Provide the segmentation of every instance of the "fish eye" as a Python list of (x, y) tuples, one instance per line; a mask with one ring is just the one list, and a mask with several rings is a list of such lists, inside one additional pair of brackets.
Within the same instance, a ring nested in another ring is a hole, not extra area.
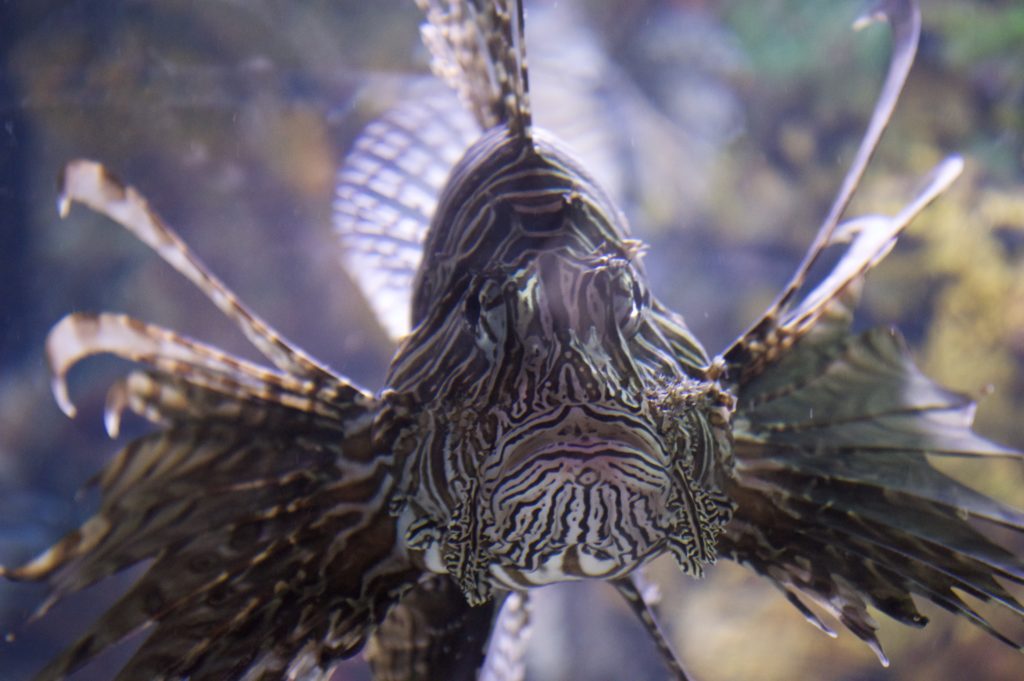
[(611, 303), (617, 326), (626, 338), (634, 336), (639, 330), (644, 317), (644, 311), (649, 305), (650, 295), (646, 289), (629, 269), (627, 265), (623, 265), (619, 269), (611, 284)]

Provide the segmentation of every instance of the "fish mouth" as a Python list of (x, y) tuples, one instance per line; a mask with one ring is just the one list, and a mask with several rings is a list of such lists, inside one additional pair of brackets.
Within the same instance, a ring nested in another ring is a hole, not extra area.
[(669, 469), (661, 459), (662, 451), (644, 435), (644, 430), (615, 428), (614, 422), (587, 418), (536, 430), (505, 448), (503, 460), (485, 480), (483, 500), (492, 522), (487, 531), (497, 566), (532, 584), (592, 577), (610, 578), (626, 573), (657, 554), (666, 544), (671, 515), (664, 501), (672, 496), (673, 479)]
[(617, 411), (599, 412), (590, 406), (575, 405), (564, 407), (531, 417), (503, 436), (483, 471), (485, 477), (496, 478), (509, 475), (529, 462), (538, 459), (563, 457), (583, 460), (602, 455), (642, 461), (652, 467), (665, 467), (668, 463), (664, 447), (653, 426), (635, 414)]
[(497, 490), (491, 498), (494, 522), (491, 527), (492, 553), (498, 565), (518, 571), (521, 579), (532, 584), (587, 578), (614, 578), (629, 572), (664, 549), (667, 541), (667, 513), (663, 503), (669, 483), (667, 477), (645, 470), (641, 480), (622, 463), (621, 452), (604, 444), (602, 448), (589, 451), (587, 460), (581, 460), (563, 448), (537, 452), (531, 463), (531, 472), (516, 484)]

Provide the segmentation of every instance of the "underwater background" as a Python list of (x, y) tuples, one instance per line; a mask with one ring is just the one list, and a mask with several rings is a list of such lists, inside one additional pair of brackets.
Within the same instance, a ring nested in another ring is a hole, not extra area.
[[(412, 0), (207, 1), (15, 0), (0, 3), (0, 564), (19, 564), (77, 525), (97, 501), (84, 483), (119, 447), (103, 434), (102, 413), (106, 388), (125, 366), (106, 357), (89, 361), (70, 378), (79, 418), (66, 420), (50, 397), (42, 343), (51, 324), (73, 310), (126, 312), (251, 358), (255, 354), (212, 306), (149, 250), (114, 224), (78, 207), (62, 222), (56, 214), (56, 179), (65, 161), (81, 157), (97, 159), (140, 190), (221, 278), (291, 340), (366, 387), (379, 389), (393, 348), (341, 266), (330, 226), (334, 173), (363, 124), (414, 89), (427, 70)], [(722, 349), (768, 304), (796, 266), (825, 214), (866, 123), (887, 62), (887, 28), (849, 29), (866, 4), (856, 0), (539, 0), (526, 5), (535, 119), (563, 135), (618, 197), (638, 236), (652, 244), (645, 260), (655, 294), (683, 315), (712, 355)], [(976, 428), (991, 439), (1024, 448), (1024, 4), (1013, 0), (924, 0), (922, 44), (905, 94), (850, 213), (897, 211), (933, 163), (955, 151), (967, 157), (966, 175), (917, 220), (891, 256), (869, 278), (859, 325), (899, 325), (924, 370), (946, 386), (981, 397)], [(651, 567), (663, 595), (660, 612), (679, 654), (697, 679), (935, 680), (1024, 678), (1023, 658), (966, 622), (924, 605), (932, 622), (920, 632), (879, 617), (890, 670), (848, 632), (832, 642), (812, 627), (770, 586), (734, 564), (721, 562), (701, 582), (682, 577), (669, 559)], [(668, 673), (642, 630), (608, 585), (586, 583), (546, 588), (536, 595), (528, 680), (664, 680)], [(33, 624), (24, 622), (46, 595), (41, 586), (0, 583), (0, 681), (24, 680), (79, 633), (126, 584), (130, 575), (73, 597)], [(971, 465), (951, 466), (960, 477), (1002, 499), (1024, 507), (1024, 468), (1018, 463)], [(106, 680), (130, 652), (130, 642), (72, 678)], [(334, 681), (370, 678), (361, 660), (340, 668)], [(129, 419), (121, 443), (145, 427)]]

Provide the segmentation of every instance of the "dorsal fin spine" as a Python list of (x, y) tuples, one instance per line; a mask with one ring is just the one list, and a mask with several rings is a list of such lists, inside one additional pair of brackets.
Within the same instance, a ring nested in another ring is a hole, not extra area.
[(424, 42), (432, 54), (431, 66), (434, 73), (458, 93), (464, 104), (484, 130), (504, 124), (517, 136), (528, 137), (531, 123), (524, 30), (524, 12), (521, 0), (497, 0), (485, 3), (480, 0), (416, 0), (427, 17), (422, 29)]

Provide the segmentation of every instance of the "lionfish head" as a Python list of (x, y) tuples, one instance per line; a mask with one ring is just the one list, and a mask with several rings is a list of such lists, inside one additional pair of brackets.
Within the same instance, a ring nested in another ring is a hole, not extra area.
[(682, 375), (669, 376), (647, 365), (644, 348), (650, 301), (629, 253), (598, 252), (581, 255), (568, 249), (540, 255), (528, 267), (482, 285), (475, 310), (478, 348), (491, 349), (497, 341), (517, 368), (499, 384), (496, 417), (502, 423), (492, 449), (480, 455), (478, 513), (488, 519), (483, 534), (494, 558), (492, 572), (508, 585), (538, 584), (584, 577), (615, 578), (668, 549), (691, 574), (713, 559), (721, 498), (709, 484), (713, 439), (708, 407), (709, 385)]
[(579, 578), (615, 578), (667, 551), (692, 575), (715, 558), (715, 539), (730, 511), (718, 485), (728, 412), (714, 383), (685, 371), (667, 334), (672, 327), (648, 292), (640, 264), (638, 243), (629, 239), (616, 211), (560, 151), (539, 145), (497, 168), (471, 167), (455, 174), (495, 188), (483, 198), (468, 197), (450, 186), (438, 213), (452, 221), (448, 233), (461, 235), (464, 244), (429, 243), (427, 253), (453, 253), (422, 268), (423, 289), (436, 291), (446, 314), (422, 319), (402, 350), (391, 385), (417, 384), (419, 412), (402, 473), (404, 492), (399, 502), (410, 547), (424, 549), (429, 567), (455, 575), (473, 602), (484, 599), (493, 580), (513, 589)]

